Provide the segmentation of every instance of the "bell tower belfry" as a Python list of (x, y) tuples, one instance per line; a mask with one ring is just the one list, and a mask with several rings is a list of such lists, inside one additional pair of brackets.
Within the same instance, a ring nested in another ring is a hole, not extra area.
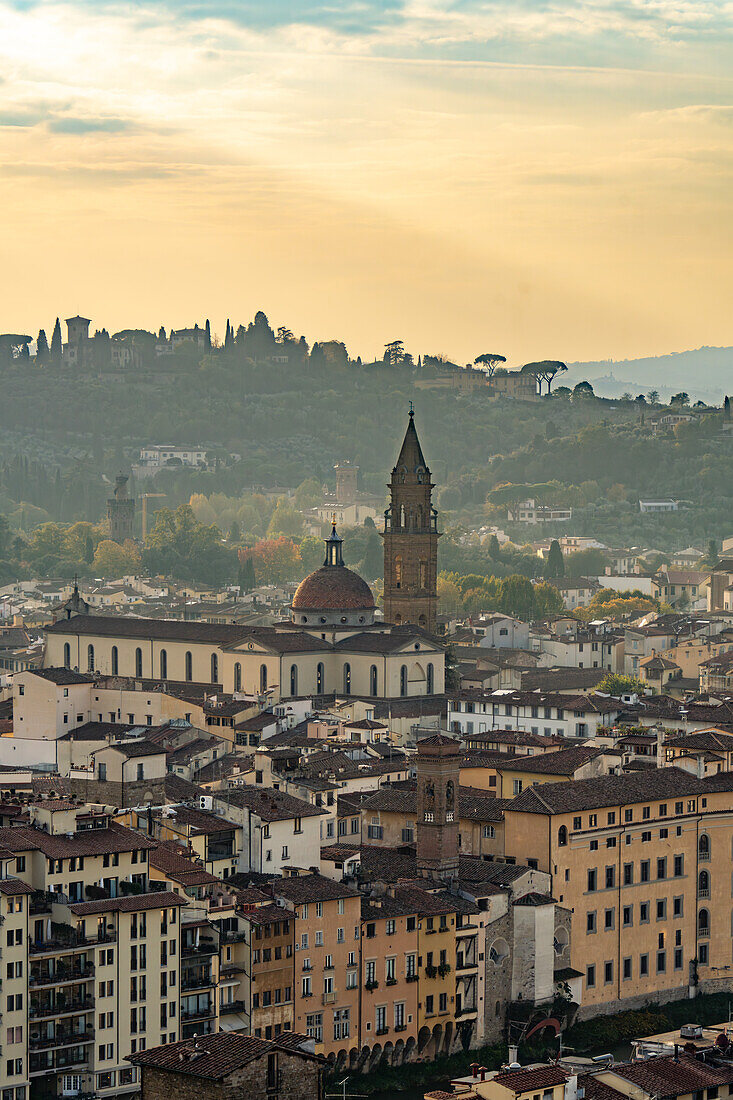
[(459, 820), (459, 767), (462, 753), (460, 741), (439, 732), (417, 742), (417, 866), (419, 875), (445, 880), (457, 877), (459, 868), (459, 844), (458, 840)]
[(410, 623), (435, 634), (437, 610), (437, 552), (439, 533), (437, 529), (437, 512), (433, 506), (431, 473), (425, 461), (414, 422), (414, 410), (411, 402), (407, 429), (389, 486), (391, 496), (389, 508), (385, 511), (384, 542), (384, 620), (398, 625)]

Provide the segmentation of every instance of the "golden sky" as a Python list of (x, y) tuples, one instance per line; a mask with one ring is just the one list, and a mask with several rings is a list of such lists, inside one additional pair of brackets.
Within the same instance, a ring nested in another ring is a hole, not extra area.
[(343, 338), (353, 356), (374, 357), (388, 340), (402, 338), (413, 354), (444, 353), (465, 362), (485, 350), (503, 353), (511, 366), (536, 358), (588, 359), (618, 358), (733, 343), (731, 256), (733, 217), (733, 3), (704, 0), (351, 0), (331, 4), (276, 0), (222, 0), (109, 4), (100, 0), (0, 0), (0, 260), (4, 271), (0, 331), (50, 332), (55, 317), (83, 313), (99, 328), (182, 326), (209, 318), (221, 335), (227, 318), (247, 322), (257, 309), (309, 339)]

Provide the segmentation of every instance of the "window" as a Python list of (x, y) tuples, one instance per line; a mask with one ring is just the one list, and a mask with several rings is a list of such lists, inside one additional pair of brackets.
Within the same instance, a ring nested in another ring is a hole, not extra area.
[(111, 647), (111, 671), (112, 675), (117, 675), (119, 671), (119, 661), (118, 648), (116, 645)]
[(185, 664), (185, 680), (190, 683), (193, 679), (193, 668), (192, 653), (188, 650), (185, 655), (184, 666)]
[(609, 984), (613, 982), (613, 961), (607, 961), (604, 965), (604, 980), (605, 984)]
[(615, 884), (615, 866), (607, 866), (605, 869), (605, 887), (608, 889), (614, 888)]
[(674, 877), (681, 877), (684, 872), (684, 856), (679, 854), (674, 856)]
[(563, 824), (558, 831), (558, 846), (567, 846), (567, 827)]
[(639, 972), (641, 977), (646, 977), (649, 973), (649, 961), (648, 954), (641, 954), (640, 957), (640, 967)]
[(290, 696), (297, 696), (298, 692), (298, 669), (297, 665), (293, 664), (290, 669)]
[(657, 859), (657, 880), (664, 879), (667, 877), (667, 862), (666, 857)]
[(586, 971), (586, 988), (595, 988), (595, 965), (588, 965)]
[(650, 864), (649, 860), (645, 860), (641, 861), (640, 868), (640, 882), (650, 882)]
[(596, 913), (595, 911), (591, 911), (587, 913), (586, 922), (586, 929), (587, 933), (595, 933), (597, 929)]
[(163, 680), (167, 679), (168, 672), (167, 669), (167, 651), (163, 648), (160, 653), (160, 676)]
[(605, 909), (604, 922), (604, 928), (606, 931), (615, 929), (615, 908)]
[(407, 696), (408, 679), (407, 681), (407, 666), (402, 664), (400, 671), (400, 696)]
[(588, 892), (594, 892), (597, 888), (597, 871), (595, 868), (588, 870), (587, 881), (587, 888)]
[(378, 671), (376, 665), (372, 665), (370, 669), (370, 692), (371, 696), (376, 696), (378, 693)]
[(351, 694), (351, 667), (349, 663), (345, 663), (343, 669), (343, 688), (344, 694)]
[(426, 691), (428, 695), (434, 694), (434, 667), (432, 663), (428, 663), (426, 670)]
[(623, 907), (623, 927), (630, 927), (633, 923), (633, 906), (628, 905)]
[(633, 884), (633, 877), (634, 864), (629, 862), (624, 864), (623, 871), (623, 884), (626, 886)]
[(642, 902), (640, 905), (640, 922), (645, 923), (649, 922), (649, 902)]
[(89, 643), (87, 651), (87, 657), (88, 671), (93, 673), (95, 666), (95, 655), (94, 646)]
[(143, 677), (143, 658), (142, 649), (138, 647), (135, 652), (135, 676), (139, 678)]
[(632, 977), (632, 960), (629, 956), (623, 959), (623, 980), (630, 980)]
[[(64, 668), (70, 668), (71, 662), (71, 650), (70, 645), (68, 642), (64, 644)], [(115, 671), (113, 667), (113, 672)]]

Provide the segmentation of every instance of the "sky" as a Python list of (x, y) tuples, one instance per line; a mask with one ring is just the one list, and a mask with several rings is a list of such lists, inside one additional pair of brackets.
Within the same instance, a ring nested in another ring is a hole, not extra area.
[(444, 354), (463, 363), (486, 351), (504, 354), (510, 367), (535, 359), (577, 360), (632, 357), (733, 342), (733, 0), (228, 0), (0, 0), (0, 332), (50, 332), (55, 318), (83, 314), (97, 327), (183, 327), (209, 318), (222, 337), (227, 319), (246, 323), (258, 309), (309, 340), (343, 339), (352, 355), (370, 359), (398, 337), (413, 354)]

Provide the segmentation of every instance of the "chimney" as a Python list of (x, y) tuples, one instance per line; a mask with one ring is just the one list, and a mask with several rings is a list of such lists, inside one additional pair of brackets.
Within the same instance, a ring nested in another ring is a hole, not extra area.
[(509, 1045), (508, 1050), (508, 1059), (510, 1064), (518, 1062), (518, 1045)]

